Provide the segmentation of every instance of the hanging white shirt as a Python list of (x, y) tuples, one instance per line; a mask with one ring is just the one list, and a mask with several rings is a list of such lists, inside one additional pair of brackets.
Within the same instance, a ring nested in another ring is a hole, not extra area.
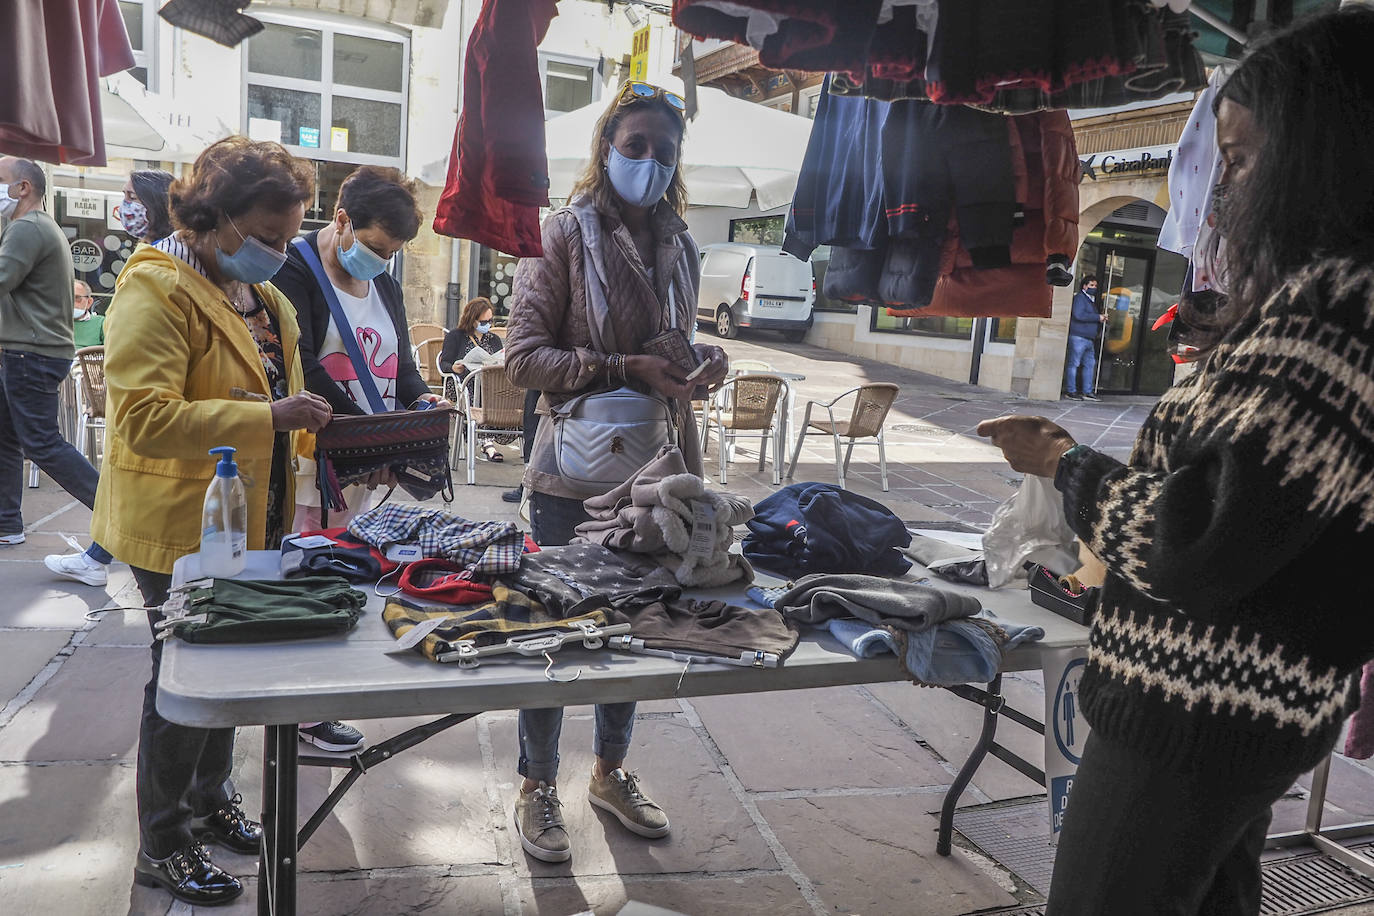
[(399, 345), (394, 323), (382, 300), (375, 283), (369, 282), (368, 296), (359, 298), (333, 286), (344, 313), (352, 327), (340, 330), (331, 312), (324, 339), (318, 353), (319, 361), (331, 378), (345, 390), (353, 402), (369, 414), (373, 411), (346, 350), (342, 333), (348, 333), (357, 344), (365, 364), (388, 410), (396, 410), (396, 397)]

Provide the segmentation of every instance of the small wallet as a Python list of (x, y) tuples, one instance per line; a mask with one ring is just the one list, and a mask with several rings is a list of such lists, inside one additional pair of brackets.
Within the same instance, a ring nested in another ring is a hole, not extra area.
[[(697, 368), (701, 361), (693, 349), (687, 336), (680, 328), (671, 328), (642, 343), (642, 349), (645, 354), (660, 357), (680, 367), (689, 372)], [(693, 394), (693, 400), (703, 400), (707, 395), (706, 387), (699, 385)]]

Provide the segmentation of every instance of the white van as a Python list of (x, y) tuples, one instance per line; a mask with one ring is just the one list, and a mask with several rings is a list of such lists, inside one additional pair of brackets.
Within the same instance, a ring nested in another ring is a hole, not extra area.
[(776, 246), (730, 243), (716, 243), (703, 247), (697, 317), (699, 321), (713, 322), (718, 335), (725, 338), (736, 338), (741, 328), (779, 330), (788, 341), (801, 341), (811, 325), (816, 289), (810, 263), (791, 256)]

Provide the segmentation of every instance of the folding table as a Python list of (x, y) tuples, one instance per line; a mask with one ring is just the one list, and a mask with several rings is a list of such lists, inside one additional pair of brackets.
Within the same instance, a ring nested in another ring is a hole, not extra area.
[[(555, 656), (559, 668), (580, 666), (583, 675), (573, 682), (546, 680), (544, 659), (486, 660), (475, 670), (437, 664), (415, 653), (384, 654), (395, 642), (380, 616), (384, 601), (372, 594), (358, 625), (346, 635), (291, 642), (229, 645), (194, 645), (170, 638), (164, 648), (157, 699), (158, 711), (170, 721), (202, 728), (264, 725), (265, 743), (262, 801), (264, 840), (259, 873), (259, 914), (295, 914), (297, 853), (342, 797), (366, 770), (450, 727), (491, 710), (651, 700), (901, 681), (910, 679), (893, 655), (858, 660), (826, 632), (804, 631), (799, 647), (777, 668), (691, 663), (570, 645)], [(944, 798), (936, 851), (949, 855), (955, 804), (985, 756), (991, 753), (1044, 784), (1044, 773), (993, 740), (1000, 715), (1043, 734), (1041, 722), (1004, 704), (1000, 673), (985, 688), (964, 684), (948, 689), (984, 708), (981, 736)], [(1087, 629), (1031, 604), (1026, 589), (987, 590), (935, 580), (932, 585), (975, 594), (1001, 620), (1043, 627), (1045, 639), (1018, 647), (1006, 657), (1003, 672), (1039, 668), (1041, 649), (1086, 645)], [(298, 755), (298, 722), (426, 715), (442, 716), (348, 757)], [(299, 765), (335, 766), (349, 770), (318, 810), (297, 829), (297, 778)], [(242, 578), (279, 579), (277, 551), (251, 551)], [(177, 561), (173, 586), (201, 578), (197, 554)], [(746, 604), (741, 588), (691, 593)]]

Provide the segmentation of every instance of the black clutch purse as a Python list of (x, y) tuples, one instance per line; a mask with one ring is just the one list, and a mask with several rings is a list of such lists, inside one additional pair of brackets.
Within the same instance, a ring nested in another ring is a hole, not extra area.
[(317, 480), (323, 509), (346, 509), (342, 487), (365, 481), (373, 472), (389, 469), (394, 473), (400, 486), (415, 499), (426, 500), (441, 493), (447, 503), (454, 499), (449, 459), (451, 422), (455, 411), (451, 408), (395, 411), (359, 416), (337, 416), (316, 435)]

